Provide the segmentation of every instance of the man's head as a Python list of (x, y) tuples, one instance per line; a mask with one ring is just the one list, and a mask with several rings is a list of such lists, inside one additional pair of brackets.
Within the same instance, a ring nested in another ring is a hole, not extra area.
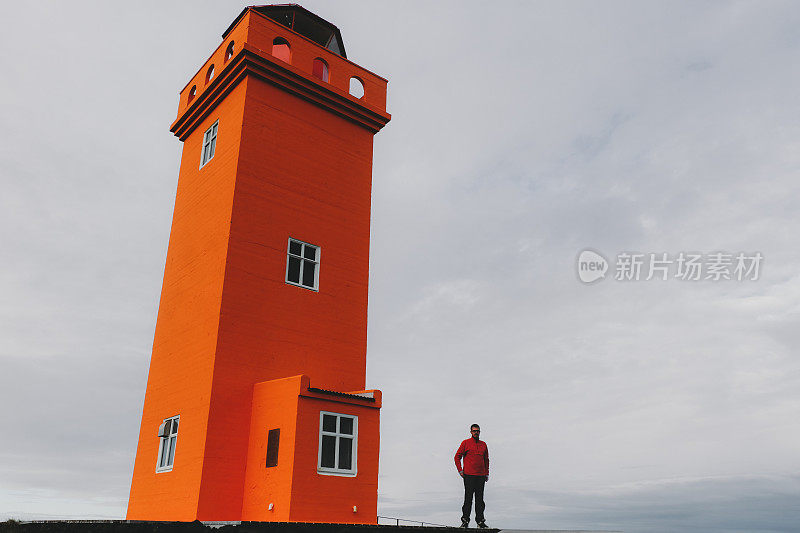
[(479, 440), (480, 432), (480, 426), (477, 424), (472, 424), (470, 427), (470, 433), (472, 437), (473, 438), (477, 440), (478, 438)]

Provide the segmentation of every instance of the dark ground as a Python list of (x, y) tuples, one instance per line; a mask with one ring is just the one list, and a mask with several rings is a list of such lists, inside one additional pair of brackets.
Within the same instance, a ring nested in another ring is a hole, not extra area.
[[(451, 533), (458, 528), (446, 527), (397, 526), (391, 525), (369, 525), (261, 522), (245, 522), (234, 525), (205, 525), (198, 521), (194, 522), (97, 521), (59, 521), (19, 522), (10, 520), (5, 522), (0, 522), (0, 532), (5, 533), (128, 533), (277, 533), (392, 533), (392, 531), (406, 533), (415, 533), (423, 531), (427, 533)], [(499, 529), (486, 529), (486, 533), (497, 533)]]

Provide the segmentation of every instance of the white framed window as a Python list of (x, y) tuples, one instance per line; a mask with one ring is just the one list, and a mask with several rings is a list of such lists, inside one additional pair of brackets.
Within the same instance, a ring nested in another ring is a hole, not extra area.
[(179, 415), (165, 419), (159, 427), (158, 434), (159, 439), (160, 439), (156, 472), (164, 472), (172, 470), (175, 453), (178, 431), (179, 419)]
[(286, 277), (286, 283), (317, 291), (319, 286), (319, 275), (320, 247), (297, 240), (290, 237), (288, 241)]
[(320, 411), (320, 431), (317, 473), (328, 475), (355, 476), (357, 472), (357, 444), (358, 416)]
[(216, 121), (204, 134), (200, 169), (214, 157), (217, 137), (218, 121)]

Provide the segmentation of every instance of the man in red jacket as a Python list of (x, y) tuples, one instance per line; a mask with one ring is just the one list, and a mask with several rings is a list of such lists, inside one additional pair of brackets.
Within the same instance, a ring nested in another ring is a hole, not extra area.
[[(466, 528), (469, 524), (472, 505), (473, 493), (475, 497), (476, 522), (479, 528), (487, 528), (484, 515), (485, 503), (483, 498), (485, 482), (489, 479), (489, 463), (488, 448), (485, 442), (480, 440), (480, 426), (473, 423), (470, 428), (471, 438), (464, 440), (459, 447), (454, 458), (457, 470), (463, 479), (465, 488), (464, 501), (462, 509), (461, 527)], [(461, 463), (463, 457), (464, 463), (463, 470)]]

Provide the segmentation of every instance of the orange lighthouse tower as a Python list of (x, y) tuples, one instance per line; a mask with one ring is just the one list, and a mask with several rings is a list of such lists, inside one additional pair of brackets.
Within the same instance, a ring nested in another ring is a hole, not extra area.
[(391, 118), (385, 111), (387, 81), (348, 60), (338, 28), (297, 5), (246, 7), (225, 32), (218, 47), (181, 92), (177, 119), (170, 129), (184, 143), (173, 219), (127, 515), (130, 520), (280, 521), (376, 523), (380, 392), (365, 387), (372, 150), (373, 137)]

